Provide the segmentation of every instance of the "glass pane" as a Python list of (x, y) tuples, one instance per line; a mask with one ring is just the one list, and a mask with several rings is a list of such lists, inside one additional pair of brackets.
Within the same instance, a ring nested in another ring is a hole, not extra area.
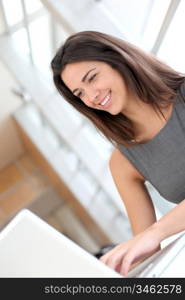
[(50, 64), (52, 53), (51, 49), (52, 45), (50, 37), (50, 21), (49, 16), (50, 15), (46, 14), (32, 22), (29, 27), (30, 33), (31, 43), (32, 49), (32, 53), (35, 66), (41, 71), (43, 71), (43, 75), (47, 75), (48, 72), (49, 74), (50, 68)]
[(28, 0), (24, 0), (26, 8), (27, 13), (29, 14), (33, 13), (38, 10), (42, 8), (43, 6), (40, 0), (30, 0), (32, 1)]
[(43, 128), (43, 137), (47, 139), (50, 144), (51, 144), (52, 148), (59, 148), (60, 146), (60, 139), (59, 137), (55, 132), (50, 126), (45, 124)]
[(43, 122), (42, 117), (36, 106), (32, 103), (33, 104), (29, 103), (27, 106), (26, 104), (24, 110), (26, 114), (27, 120), (31, 121), (36, 127), (41, 129), (43, 126)]
[(54, 55), (55, 51), (62, 45), (67, 38), (68, 38), (69, 34), (64, 27), (65, 26), (63, 26), (57, 22), (58, 21), (53, 18), (53, 20), (55, 28), (56, 43), (53, 55)]
[(109, 0), (103, 0), (104, 7), (108, 9), (109, 14), (112, 14), (115, 22), (128, 40), (143, 47), (147, 49), (151, 49), (154, 42), (158, 33), (164, 17), (170, 3), (170, 0), (140, 0), (142, 1), (134, 0), (125, 1), (119, 0), (115, 1)]
[(27, 33), (25, 28), (22, 28), (14, 33), (11, 37), (14, 43), (14, 46), (19, 54), (21, 54), (24, 59), (26, 58), (29, 59), (29, 49), (28, 42)]
[(152, 5), (151, 6), (148, 10), (145, 21), (143, 25), (143, 29), (141, 33), (141, 38), (144, 48), (150, 50), (155, 42), (156, 39), (161, 27), (165, 17), (167, 11), (171, 1), (169, 0), (162, 0), (164, 1), (158, 0), (154, 0), (156, 1), (152, 1)]
[(121, 26), (123, 27), (123, 32), (125, 31), (133, 34), (134, 35), (139, 35), (141, 34), (143, 30), (143, 26), (145, 22), (146, 17), (146, 13), (148, 13), (148, 9), (152, 4), (153, 0), (144, 0), (140, 1), (136, 0), (131, 0), (127, 1), (119, 0), (114, 1), (110, 0), (103, 0), (102, 2), (106, 8), (108, 8), (109, 12), (116, 18), (115, 20), (119, 21)]
[(23, 13), (22, 9), (21, 2), (20, 0), (13, 0), (15, 1), (9, 0), (2, 0), (2, 3), (4, 8), (5, 14), (7, 21), (8, 25), (12, 26), (19, 22), (23, 19)]
[(157, 55), (166, 62), (172, 66), (172, 67), (181, 72), (185, 72), (185, 61), (184, 57), (185, 49), (185, 39), (183, 38), (184, 34), (185, 22), (185, 1), (181, 1), (173, 19), (173, 20), (170, 25), (166, 35), (160, 48)]

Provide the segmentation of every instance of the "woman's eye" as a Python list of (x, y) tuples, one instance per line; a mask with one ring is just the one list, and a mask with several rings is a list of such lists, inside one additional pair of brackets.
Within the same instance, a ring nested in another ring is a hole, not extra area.
[(95, 78), (97, 74), (95, 74), (89, 78), (89, 82), (90, 82)]
[(80, 97), (82, 94), (82, 92), (81, 92), (76, 95), (76, 96), (80, 98)]
[[(89, 78), (88, 82), (90, 83), (95, 77), (96, 77), (97, 73), (93, 75)], [(79, 99), (82, 95), (82, 92), (80, 92), (76, 95)]]

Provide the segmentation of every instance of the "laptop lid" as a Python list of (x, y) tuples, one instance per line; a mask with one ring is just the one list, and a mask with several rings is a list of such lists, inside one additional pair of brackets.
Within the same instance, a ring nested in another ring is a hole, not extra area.
[(22, 209), (0, 233), (0, 277), (75, 277), (122, 277), (122, 276), (105, 265), (92, 255), (58, 231), (27, 209)]

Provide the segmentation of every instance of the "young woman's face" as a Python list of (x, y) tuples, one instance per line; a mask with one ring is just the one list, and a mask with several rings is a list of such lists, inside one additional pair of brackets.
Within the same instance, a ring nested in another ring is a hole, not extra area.
[(110, 114), (115, 115), (122, 112), (128, 100), (128, 94), (126, 86), (122, 77), (117, 71), (107, 64), (103, 62), (95, 61), (87, 61), (83, 62), (79, 62), (68, 64), (62, 72), (61, 77), (65, 84), (75, 96), (79, 97), (83, 101), (85, 105), (94, 109), (103, 110), (109, 112)]

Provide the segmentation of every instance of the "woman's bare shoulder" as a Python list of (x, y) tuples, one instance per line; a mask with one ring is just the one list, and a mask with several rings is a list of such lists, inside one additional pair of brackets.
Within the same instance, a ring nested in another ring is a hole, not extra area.
[(138, 169), (134, 167), (134, 166), (126, 156), (117, 148), (115, 148), (112, 152), (109, 162), (110, 169), (113, 170), (115, 167), (117, 170), (120, 169), (123, 175), (130, 178), (131, 179), (135, 180), (136, 179), (140, 180), (144, 182), (145, 180), (145, 179)]

